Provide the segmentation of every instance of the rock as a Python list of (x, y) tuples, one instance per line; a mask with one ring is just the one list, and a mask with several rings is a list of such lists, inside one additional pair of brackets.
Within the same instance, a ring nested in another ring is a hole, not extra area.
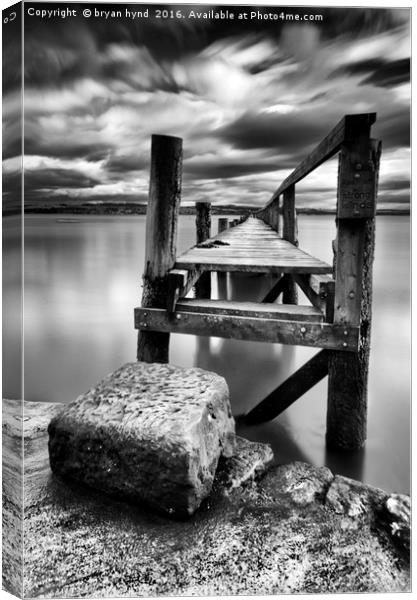
[(128, 363), (101, 381), (98, 385), (69, 405), (52, 420), (48, 428), (50, 463), (54, 472), (125, 499), (143, 502), (178, 519), (191, 515), (210, 492), (220, 455), (232, 456), (234, 440), (234, 421), (231, 415), (227, 385), (224, 379), (216, 374), (195, 368), (188, 369), (165, 364)]
[[(321, 490), (316, 501), (306, 505), (294, 502), (282, 466), (269, 468), (263, 476), (226, 494), (217, 492), (215, 483), (204, 507), (188, 520), (173, 520), (120, 500), (70, 480), (57, 477), (50, 471), (46, 430), (36, 438), (25, 438), (25, 509), (24, 513), (25, 573), (23, 597), (27, 598), (152, 597), (172, 597), (346, 593), (393, 593), (410, 591), (410, 567), (408, 555), (386, 534), (365, 521), (357, 529), (343, 529), (343, 520), (355, 521), (355, 517), (347, 517), (324, 505)], [(256, 451), (266, 454), (266, 448), (237, 440), (235, 457), (224, 460), (238, 466), (247, 460), (240, 456), (241, 452), (251, 454), (256, 464)], [(286, 466), (285, 472), (303, 473), (322, 482), (328, 478), (321, 469), (299, 464)], [(17, 444), (7, 442), (3, 456), (4, 464), (9, 464)], [(50, 410), (51, 417), (60, 409), (46, 403), (43, 412)], [(239, 475), (231, 469), (231, 481), (238, 481)], [(4, 512), (8, 513), (11, 503), (6, 496)], [(6, 540), (12, 530), (7, 528), (2, 534)], [(36, 421), (36, 405), (31, 413)], [(28, 432), (33, 430), (28, 421)]]
[(240, 437), (236, 435), (235, 455), (225, 459), (219, 463), (219, 468), (216, 474), (216, 481), (219, 492), (228, 493), (255, 479), (264, 474), (272, 463), (274, 458), (272, 447), (268, 444), (253, 442)]
[(391, 494), (384, 503), (382, 513), (382, 518), (387, 522), (389, 532), (396, 543), (397, 542), (407, 553), (410, 549), (410, 529), (411, 509), (410, 498), (408, 495), (400, 494)]
[[(356, 527), (361, 525), (364, 518), (370, 522), (374, 521), (375, 513), (382, 505), (385, 500), (387, 495), (384, 491), (340, 475), (336, 475), (327, 492), (325, 502), (326, 506), (337, 513), (351, 518), (350, 525)], [(349, 526), (349, 520), (342, 523), (347, 527)]]
[(274, 490), (279, 493), (288, 495), (292, 502), (301, 506), (306, 506), (323, 498), (333, 478), (332, 472), (327, 467), (318, 467), (302, 462), (297, 461), (287, 464), (278, 466), (275, 472), (274, 485)]

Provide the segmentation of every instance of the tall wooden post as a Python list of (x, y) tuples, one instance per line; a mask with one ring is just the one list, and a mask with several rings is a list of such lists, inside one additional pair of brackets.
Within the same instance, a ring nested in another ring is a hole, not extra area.
[[(211, 204), (208, 202), (196, 202), (196, 239), (197, 245), (202, 243), (211, 237)], [(195, 284), (196, 298), (211, 298), (211, 272), (204, 272)]]
[[(142, 307), (165, 308), (167, 299), (168, 279), (168, 271), (173, 268), (176, 257), (177, 223), (181, 196), (182, 161), (182, 139), (174, 137), (153, 134), (152, 139), (149, 197), (147, 210), (144, 282), (143, 286)], [(169, 351), (169, 333), (146, 331), (141, 330), (138, 334), (137, 357), (138, 361), (168, 363)]]
[[(283, 192), (283, 204), (282, 208), (283, 220), (283, 230), (282, 237), (296, 246), (298, 246), (298, 240), (297, 223), (295, 203), (295, 185), (292, 185)], [(290, 275), (285, 275), (286, 283), (283, 295), (283, 304), (297, 304), (298, 300), (298, 296), (295, 282)]]
[(369, 139), (371, 123), (352, 121), (351, 126), (351, 137), (342, 145), (339, 162), (338, 201), (336, 222), (337, 230), (335, 265), (335, 289), (334, 324), (360, 326), (360, 336), (357, 352), (331, 351), (329, 355), (328, 401), (326, 442), (329, 448), (349, 450), (358, 449), (364, 445), (366, 438), (367, 404), (367, 388), (370, 342), (372, 286), (372, 267), (374, 255), (375, 217), (380, 151), (380, 144)]

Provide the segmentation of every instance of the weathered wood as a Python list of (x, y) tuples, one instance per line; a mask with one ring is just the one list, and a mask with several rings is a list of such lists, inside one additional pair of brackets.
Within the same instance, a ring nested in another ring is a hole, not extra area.
[[(295, 246), (298, 246), (297, 231), (296, 209), (295, 206), (295, 185), (292, 185), (284, 190), (283, 197), (282, 215), (283, 217), (283, 238)], [(297, 304), (298, 300), (298, 296), (295, 282), (293, 277), (289, 276), (286, 276), (285, 283), (286, 283), (283, 295), (283, 302), (286, 304)]]
[(247, 316), (259, 318), (269, 318), (283, 320), (289, 320), (306, 321), (316, 323), (323, 321), (323, 313), (317, 309), (309, 306), (289, 305), (271, 303), (245, 302), (222, 300), (182, 299), (177, 304), (177, 310), (187, 312), (197, 312), (207, 314), (220, 314), (238, 316)]
[(281, 239), (274, 230), (259, 219), (250, 218), (243, 223), (236, 227), (211, 238), (201, 248), (195, 247), (188, 250), (177, 258), (175, 268), (180, 269), (199, 268), (203, 270), (220, 271), (233, 271), (273, 273), (279, 274), (296, 272), (303, 273), (331, 273), (332, 267), (326, 263), (307, 254), (286, 240)]
[(228, 229), (228, 219), (226, 218), (219, 218), (218, 221), (218, 233), (222, 233), (224, 231)]
[(275, 200), (284, 190), (300, 181), (312, 171), (339, 151), (341, 144), (345, 141), (351, 140), (355, 138), (358, 130), (369, 130), (371, 126), (376, 120), (376, 113), (364, 113), (366, 114), (348, 115), (344, 116), (338, 124), (299, 165), (284, 181), (273, 195), (267, 206)]
[(310, 286), (310, 278), (308, 275), (294, 274), (294, 279), (308, 299), (309, 299), (313, 306), (321, 310), (324, 310), (325, 302), (321, 296)]
[(187, 311), (178, 311), (171, 315), (165, 310), (153, 308), (148, 309), (135, 308), (135, 328), (153, 331), (160, 331), (243, 340), (258, 341), (332, 349), (339, 349), (343, 351), (356, 350), (358, 342), (359, 329), (355, 327), (336, 326), (325, 323), (311, 323), (303, 321), (288, 321), (276, 319), (245, 317), (238, 317), (226, 314), (195, 313)]
[(285, 287), (285, 276), (281, 276), (271, 289), (265, 296), (262, 300), (261, 302), (264, 303), (268, 303), (275, 302), (283, 292)]
[[(334, 324), (347, 324), (360, 327), (360, 334), (358, 351), (345, 354), (335, 352), (329, 353), (329, 377), (326, 442), (329, 448), (356, 449), (364, 445), (366, 438), (367, 404), (367, 386), (370, 340), (372, 284), (372, 268), (374, 252), (375, 217), (366, 218), (337, 218), (337, 249), (335, 259), (335, 295)], [(358, 135), (357, 143), (349, 143), (348, 150), (341, 153), (339, 167), (338, 203), (342, 202), (345, 192), (344, 182), (353, 180), (358, 158), (362, 162), (372, 160), (374, 181), (372, 186), (374, 197), (372, 202), (376, 202), (380, 149), (380, 145), (366, 139), (370, 131), (365, 129), (362, 135)], [(365, 182), (365, 189), (369, 189), (369, 177)]]
[(295, 274), (294, 278), (296, 282), (313, 305), (325, 314), (327, 322), (333, 322), (334, 308), (334, 293), (335, 283), (333, 279), (326, 275), (320, 275), (314, 274), (309, 276), (305, 275)]
[[(211, 204), (207, 202), (196, 202), (196, 239), (197, 245), (201, 244), (210, 238), (211, 232)], [(195, 289), (196, 297), (201, 298), (210, 298), (211, 294), (211, 272), (202, 273), (195, 285)]]
[(192, 288), (202, 273), (198, 270), (172, 269), (168, 274), (168, 284), (167, 303), (166, 307), (169, 312), (173, 312), (178, 299), (186, 296)]
[(247, 425), (256, 425), (274, 419), (308, 391), (328, 374), (328, 354), (326, 350), (321, 350), (299, 369), (273, 391), (241, 419)]
[[(166, 307), (168, 292), (168, 271), (174, 267), (176, 252), (177, 224), (181, 190), (182, 164), (182, 142), (180, 138), (158, 135), (152, 135), (150, 183), (146, 225), (145, 262), (142, 307)], [(137, 356), (138, 361), (153, 362), (168, 362), (169, 350), (169, 333), (140, 331), (138, 335)]]
[(283, 209), (282, 213), (283, 217), (283, 233), (282, 237), (286, 240), (297, 246), (298, 246), (297, 231), (297, 226), (295, 202), (295, 187), (293, 184), (283, 192)]

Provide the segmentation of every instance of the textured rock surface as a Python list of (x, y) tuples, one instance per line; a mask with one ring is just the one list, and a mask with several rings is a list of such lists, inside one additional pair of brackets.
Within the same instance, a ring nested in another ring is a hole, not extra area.
[(386, 521), (389, 531), (393, 538), (406, 552), (410, 552), (410, 542), (411, 534), (410, 530), (411, 524), (411, 510), (410, 497), (403, 494), (391, 494), (386, 500), (383, 506), (381, 517)]
[(220, 455), (231, 456), (233, 452), (234, 434), (234, 421), (231, 415), (227, 384), (223, 378), (213, 373), (194, 368), (188, 369), (165, 364), (137, 363), (127, 364), (108, 376), (95, 387), (72, 403), (60, 414), (52, 420), (48, 428), (50, 463), (54, 472), (123, 498), (143, 502), (174, 517), (182, 517), (192, 514), (210, 492)]
[[(337, 505), (326, 505), (327, 472), (302, 463), (273, 467), (260, 479), (247, 479), (243, 487), (228, 487), (227, 494), (219, 493), (217, 480), (209, 497), (192, 517), (185, 521), (173, 521), (52, 474), (48, 466), (46, 419), (43, 437), (28, 425), (27, 431), (32, 432), (25, 440), (25, 597), (67, 598), (71, 597), (174, 596), (265, 595), (291, 593), (389, 592), (410, 591), (409, 557), (396, 545), (378, 517), (382, 508), (376, 501), (373, 526), (368, 519), (361, 519), (359, 528), (344, 528), (344, 521), (357, 519), (338, 512)], [(239, 466), (237, 473), (223, 464), (232, 481), (238, 481), (245, 463), (248, 467), (255, 453), (262, 453), (257, 462), (259, 466), (268, 455), (268, 448), (239, 440), (233, 463)], [(291, 472), (295, 474), (304, 472), (312, 483), (314, 502), (300, 503), (299, 488), (292, 486), (288, 476)], [(44, 405), (42, 412), (56, 413), (57, 405)], [(6, 452), (13, 446), (7, 443)]]
[(356, 527), (360, 526), (363, 520), (373, 521), (377, 508), (382, 506), (389, 494), (377, 488), (363, 484), (359, 482), (343, 476), (336, 475), (327, 492), (325, 504), (339, 514), (351, 518), (343, 521), (346, 527), (351, 526)]
[(301, 505), (306, 506), (314, 502), (323, 500), (329, 486), (333, 479), (333, 474), (327, 467), (316, 467), (299, 461), (279, 466), (276, 472), (276, 476), (273, 483), (274, 489), (279, 491), (279, 494), (286, 494), (290, 496), (293, 502)]

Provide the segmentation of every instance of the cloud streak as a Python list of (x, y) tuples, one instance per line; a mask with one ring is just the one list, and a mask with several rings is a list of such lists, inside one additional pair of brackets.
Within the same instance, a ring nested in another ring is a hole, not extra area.
[[(62, 21), (31, 19), (26, 28), (25, 61), (25, 153), (29, 166), (26, 189), (33, 199), (41, 193), (43, 198), (75, 200), (114, 198), (145, 201), (148, 184), (150, 140), (152, 133), (177, 135), (184, 138), (184, 202), (204, 199), (215, 203), (252, 203), (255, 207), (264, 204), (282, 180), (314, 145), (348, 112), (378, 112), (373, 134), (383, 139), (384, 154), (381, 167), (380, 202), (408, 206), (410, 107), (410, 50), (409, 11), (404, 9), (327, 9), (320, 9), (325, 18), (319, 23), (279, 24), (273, 21), (229, 22), (154, 19), (135, 21), (124, 19), (112, 22), (101, 19)], [(5, 80), (3, 101), (5, 124), (6, 193), (13, 194), (17, 170), (13, 171), (13, 158), (20, 153), (19, 130), (16, 126), (18, 79), (16, 75)], [(335, 200), (333, 186), (327, 184), (329, 173), (334, 177), (334, 166), (300, 187), (300, 201), (326, 207)], [(11, 60), (19, 52), (16, 43), (9, 39), (8, 55)]]

